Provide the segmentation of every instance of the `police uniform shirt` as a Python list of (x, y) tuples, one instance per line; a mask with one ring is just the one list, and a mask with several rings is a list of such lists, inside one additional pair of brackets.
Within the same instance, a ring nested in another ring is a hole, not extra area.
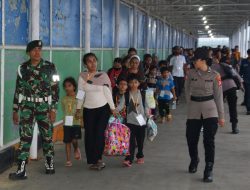
[[(188, 119), (200, 119), (202, 115), (203, 119), (215, 117), (219, 117), (219, 119), (224, 119), (224, 106), (223, 99), (222, 84), (220, 76), (217, 72), (212, 70), (209, 67), (208, 71), (202, 71), (194, 69), (191, 69), (188, 74), (187, 77), (185, 84), (186, 98), (188, 105)], [(203, 97), (210, 96), (213, 95), (214, 99), (206, 101), (200, 102), (193, 101), (191, 100), (191, 96), (198, 97)]]

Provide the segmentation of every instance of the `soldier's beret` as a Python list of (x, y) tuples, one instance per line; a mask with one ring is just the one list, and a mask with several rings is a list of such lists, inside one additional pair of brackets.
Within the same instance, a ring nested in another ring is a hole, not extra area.
[(26, 48), (26, 52), (30, 52), (32, 50), (37, 47), (41, 47), (42, 49), (43, 44), (41, 40), (34, 40), (28, 43)]
[(194, 60), (198, 60), (199, 59), (204, 60), (208, 60), (209, 59), (209, 55), (207, 54), (209, 54), (208, 49), (204, 48), (197, 48), (194, 53)]

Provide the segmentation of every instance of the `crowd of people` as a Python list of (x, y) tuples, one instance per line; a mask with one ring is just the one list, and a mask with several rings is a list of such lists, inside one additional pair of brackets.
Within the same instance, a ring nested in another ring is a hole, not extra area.
[[(81, 124), (85, 127), (84, 137), (87, 162), (92, 170), (100, 170), (106, 167), (102, 157), (104, 149), (104, 133), (111, 115), (121, 118), (130, 130), (130, 141), (129, 154), (123, 162), (123, 167), (131, 167), (136, 156), (136, 164), (144, 164), (144, 156), (143, 152), (147, 119), (151, 118), (163, 124), (173, 119), (171, 108), (185, 100), (182, 96), (184, 88), (188, 110), (186, 135), (191, 161), (189, 167), (189, 173), (195, 173), (199, 162), (198, 143), (201, 130), (204, 136), (205, 159), (206, 165), (204, 172), (204, 182), (213, 182), (212, 172), (214, 163), (215, 149), (214, 140), (218, 125), (224, 126), (224, 106), (223, 99), (228, 100), (230, 119), (233, 134), (239, 134), (239, 129), (237, 115), (237, 90), (242, 89), (245, 93), (243, 105), (247, 106), (247, 114), (250, 115), (250, 50), (248, 50), (248, 58), (242, 59), (237, 46), (232, 51), (228, 48), (219, 46), (215, 49), (207, 47), (192, 49), (185, 49), (176, 45), (172, 50), (172, 54), (165, 60), (159, 60), (156, 54), (145, 54), (142, 61), (134, 48), (130, 48), (126, 56), (114, 59), (113, 66), (107, 73), (97, 70), (98, 59), (94, 53), (88, 53), (84, 55), (82, 61), (86, 71), (80, 73), (78, 84), (73, 77), (64, 78), (63, 85), (66, 95), (61, 101), (64, 114), (64, 142), (66, 146), (66, 166), (71, 168), (71, 145), (73, 145), (75, 159), (80, 160), (81, 154), (78, 144), (78, 139), (81, 139)], [(44, 61), (41, 57), (42, 42), (40, 40), (30, 42), (27, 47), (27, 52), (31, 59), (19, 66), (14, 103), (14, 110), (13, 119), (15, 123), (20, 125), (20, 134), (21, 140), (18, 159), (18, 168), (16, 172), (10, 174), (9, 178), (13, 180), (26, 179), (26, 168), (32, 136), (32, 126), (34, 118), (40, 122), (39, 128), (42, 133), (44, 155), (46, 156), (45, 169), (47, 174), (55, 174), (54, 162), (53, 158), (54, 154), (53, 144), (51, 142), (51, 129), (48, 122), (55, 122), (55, 115), (59, 99), (58, 94), (58, 83), (54, 64)], [(157, 103), (155, 108), (150, 108), (145, 98), (146, 90), (151, 90)], [(18, 111), (22, 112), (19, 123)], [(31, 93), (37, 95), (34, 99)], [(137, 147), (139, 152), (134, 154)]]

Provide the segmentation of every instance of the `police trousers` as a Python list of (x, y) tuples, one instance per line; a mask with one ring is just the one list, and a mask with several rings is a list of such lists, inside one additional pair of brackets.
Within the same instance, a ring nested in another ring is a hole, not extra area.
[(85, 139), (85, 150), (88, 164), (97, 164), (99, 159), (100, 161), (102, 158), (103, 153), (105, 144), (105, 140), (104, 136), (105, 130), (107, 126), (110, 115), (110, 108), (108, 104), (105, 105), (105, 106), (97, 108), (92, 109), (84, 108), (83, 114), (84, 116)]
[(250, 83), (245, 83), (244, 87), (245, 85), (245, 102), (247, 110), (248, 111), (250, 111)]
[(44, 156), (49, 157), (55, 156), (54, 155), (54, 148), (52, 140), (52, 125), (49, 120), (49, 105), (46, 103), (37, 103), (25, 101), (24, 100), (20, 107), (20, 124), (19, 122), (20, 128), (19, 126), (20, 142), (18, 156), (18, 160), (27, 160), (29, 157), (30, 148), (33, 136), (33, 127), (35, 122), (37, 122), (38, 128), (39, 129), (42, 141), (43, 152)]
[(223, 93), (224, 98), (228, 99), (227, 100), (228, 106), (229, 108), (230, 122), (234, 124), (238, 123), (238, 119), (237, 106), (237, 90), (236, 88), (232, 88), (224, 92)]
[(201, 118), (202, 119), (188, 119), (186, 123), (186, 135), (189, 152), (190, 157), (192, 161), (198, 161), (199, 158), (198, 153), (198, 144), (202, 126), (203, 126), (203, 140), (205, 151), (205, 162), (207, 163), (209, 162), (214, 163), (215, 151), (215, 137), (218, 127), (218, 118), (209, 118), (205, 119)]

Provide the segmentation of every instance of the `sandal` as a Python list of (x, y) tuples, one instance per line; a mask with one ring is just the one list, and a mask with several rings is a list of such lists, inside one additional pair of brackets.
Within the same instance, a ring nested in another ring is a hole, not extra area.
[(144, 164), (144, 158), (140, 158), (136, 160), (138, 161), (135, 163), (140, 164)]
[(106, 164), (100, 160), (98, 162), (99, 165), (103, 170), (106, 166)]
[(99, 171), (103, 169), (99, 164), (93, 164), (88, 168), (91, 170), (95, 170)]
[(131, 162), (127, 160), (126, 162), (126, 159), (123, 163), (123, 167), (131, 167), (132, 165), (132, 163)]
[(167, 119), (168, 123), (170, 121), (172, 121), (172, 115), (170, 114), (168, 116), (167, 114)]
[(76, 148), (78, 149), (74, 152), (75, 156), (76, 161), (77, 160), (81, 160), (81, 153), (79, 148)]
[(67, 161), (65, 164), (66, 167), (72, 167), (72, 162), (71, 161)]

